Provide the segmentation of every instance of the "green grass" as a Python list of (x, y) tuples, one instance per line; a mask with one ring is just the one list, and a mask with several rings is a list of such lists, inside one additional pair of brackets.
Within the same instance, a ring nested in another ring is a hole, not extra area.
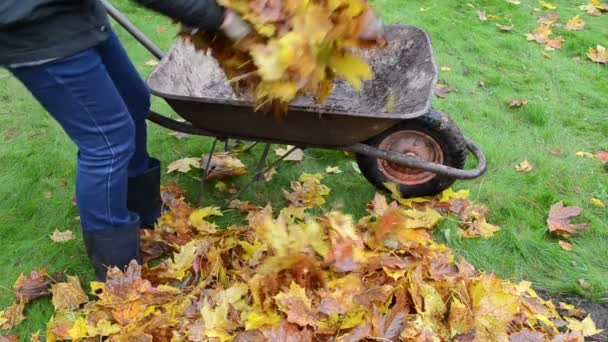
[[(590, 205), (592, 196), (608, 202), (608, 176), (597, 161), (575, 157), (577, 151), (608, 150), (608, 68), (587, 61), (586, 50), (598, 44), (608, 46), (608, 16), (594, 18), (583, 16), (588, 26), (581, 32), (557, 31), (566, 39), (563, 50), (545, 53), (541, 46), (526, 41), (525, 34), (536, 27), (534, 7), (541, 7), (536, 1), (524, 0), (519, 7), (500, 1), (470, 1), (476, 8), (472, 10), (464, 1), (426, 0), (376, 0), (375, 4), (382, 11), (387, 22), (412, 24), (428, 31), (433, 41), (438, 65), (451, 67), (452, 72), (441, 72), (440, 79), (456, 91), (443, 100), (435, 100), (435, 107), (448, 112), (467, 135), (483, 146), (491, 163), (485, 176), (474, 181), (457, 183), (454, 187), (470, 189), (473, 199), (491, 208), (490, 221), (504, 228), (495, 238), (487, 240), (465, 240), (458, 237), (453, 223), (447, 221), (435, 235), (481, 269), (496, 272), (502, 277), (513, 280), (527, 279), (555, 294), (574, 293), (599, 301), (608, 301), (608, 209)], [(19, 274), (39, 268), (76, 274), (85, 282), (93, 278), (80, 237), (77, 211), (72, 205), (76, 150), (58, 126), (15, 79), (1, 77), (5, 71), (0, 70), (0, 235), (3, 246), (0, 255), (0, 308), (10, 305), (14, 297), (10, 289)], [(325, 209), (338, 208), (359, 217), (364, 214), (364, 205), (376, 192), (351, 166), (352, 160), (337, 151), (308, 150), (302, 164), (283, 163), (272, 182), (256, 186), (243, 197), (261, 205), (271, 201), (276, 207), (285, 204), (281, 191), (302, 172), (322, 172), (326, 166), (338, 165), (346, 172), (340, 176), (327, 175), (326, 184), (333, 189)], [(574, 238), (574, 252), (560, 250), (555, 238), (548, 236), (545, 220), (551, 205), (559, 201), (584, 208), (582, 221), (591, 223), (589, 228)], [(197, 156), (209, 150), (211, 140), (199, 137), (180, 141), (168, 135), (168, 130), (150, 125), (150, 150), (166, 164), (181, 157)], [(169, 20), (121, 0), (115, 2), (130, 18), (164, 48), (169, 47), (174, 36)], [(11, 332), (25, 338), (38, 329), (43, 330), (53, 310), (48, 300), (39, 300), (28, 305), (25, 313), (28, 319)], [(151, 56), (119, 28), (119, 34), (143, 76), (152, 69), (144, 64)], [(193, 202), (198, 195), (198, 183), (189, 175), (164, 176), (164, 182), (174, 181), (189, 190)], [(52, 243), (47, 236), (56, 228), (74, 230), (77, 239), (61, 245)], [(579, 1), (555, 0), (562, 21), (582, 12), (577, 9)], [(525, 158), (535, 165), (536, 170), (528, 174), (517, 173), (513, 167)], [(530, 99), (530, 105), (517, 110), (507, 110), (507, 104), (514, 98)], [(480, 22), (475, 9), (502, 17), (497, 21)], [(496, 22), (516, 25), (512, 33), (499, 33), (495, 26)], [(168, 106), (157, 99), (153, 105), (159, 112), (170, 113)], [(207, 199), (206, 204), (221, 204), (221, 196), (214, 194)], [(261, 152), (257, 148), (252, 155), (243, 157), (253, 168), (254, 157)], [(578, 280), (584, 278), (591, 286), (585, 290), (579, 286)], [(158, 25), (169, 27), (166, 32), (156, 33)], [(549, 152), (554, 149), (562, 150), (558, 157)], [(583, 63), (572, 61), (575, 56), (582, 57)]]

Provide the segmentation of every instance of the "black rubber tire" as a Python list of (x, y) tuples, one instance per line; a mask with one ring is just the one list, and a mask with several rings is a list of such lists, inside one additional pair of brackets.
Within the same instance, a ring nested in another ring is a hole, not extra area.
[[(423, 116), (411, 119), (404, 120), (399, 124), (366, 142), (366, 143), (377, 148), (385, 138), (397, 131), (408, 130), (418, 131), (426, 134), (438, 143), (443, 153), (444, 165), (460, 169), (464, 168), (467, 157), (467, 151), (465, 139), (457, 125), (445, 114), (432, 108), (431, 111)], [(397, 184), (399, 190), (404, 198), (409, 198), (435, 195), (450, 187), (456, 180), (446, 176), (437, 175), (425, 183), (413, 185), (409, 184)], [(356, 159), (363, 176), (371, 183), (379, 189), (385, 189), (384, 183), (392, 181), (379, 169), (378, 158), (357, 154)]]

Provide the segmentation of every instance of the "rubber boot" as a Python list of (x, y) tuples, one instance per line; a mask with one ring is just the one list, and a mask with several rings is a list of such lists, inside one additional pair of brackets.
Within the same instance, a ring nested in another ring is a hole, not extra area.
[(138, 176), (129, 178), (128, 185), (127, 206), (129, 210), (138, 214), (140, 218), (142, 228), (154, 228), (155, 224), (161, 215), (162, 201), (160, 191), (161, 165), (159, 160), (150, 157), (150, 167), (146, 172)]
[(83, 239), (88, 256), (95, 269), (95, 273), (97, 281), (105, 282), (107, 271), (109, 267), (119, 267), (123, 272), (131, 261), (136, 260), (140, 265), (142, 262), (140, 252), (140, 221), (136, 214), (132, 214), (133, 220), (129, 225), (120, 227), (114, 227), (102, 230), (89, 231), (83, 230)]

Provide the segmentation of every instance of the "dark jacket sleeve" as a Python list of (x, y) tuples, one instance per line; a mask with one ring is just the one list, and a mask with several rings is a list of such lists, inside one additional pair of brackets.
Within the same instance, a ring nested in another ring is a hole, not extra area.
[(166, 15), (183, 23), (189, 26), (199, 28), (205, 30), (217, 30), (221, 25), (224, 19), (224, 15), (225, 10), (213, 0), (135, 0), (144, 6)]

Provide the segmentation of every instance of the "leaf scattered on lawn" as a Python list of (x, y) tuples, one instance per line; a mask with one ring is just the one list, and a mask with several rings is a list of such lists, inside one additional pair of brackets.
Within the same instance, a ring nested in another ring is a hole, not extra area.
[(151, 59), (147, 61), (146, 60), (145, 65), (148, 66), (153, 67), (158, 65), (159, 62), (157, 60)]
[(596, 154), (596, 156), (600, 161), (603, 164), (608, 164), (608, 152), (604, 151), (598, 151)]
[(0, 329), (5, 330), (10, 330), (18, 324), (25, 320), (25, 316), (23, 314), (25, 304), (21, 302), (17, 302), (19, 303), (15, 303), (4, 310), (0, 312)]
[(515, 168), (518, 172), (527, 173), (533, 171), (534, 169), (533, 165), (527, 160), (525, 160), (515, 166)]
[(573, 247), (573, 245), (569, 243), (562, 240), (561, 239), (558, 243), (561, 248), (567, 251), (572, 251)]
[(324, 197), (330, 194), (330, 189), (321, 183), (322, 178), (323, 178), (321, 174), (309, 174), (305, 173), (300, 176), (299, 180), (291, 183), (292, 192), (290, 193), (284, 190), (283, 189), (284, 195), (291, 203), (297, 207), (311, 207), (320, 206), (325, 203)]
[(178, 172), (183, 173), (187, 173), (194, 168), (199, 169), (201, 168), (201, 158), (195, 157), (189, 158), (184, 158), (173, 162), (168, 165), (167, 173)]
[(601, 45), (597, 45), (597, 47), (595, 48), (590, 48), (588, 53), (588, 57), (594, 62), (603, 64), (607, 64), (608, 62), (608, 56), (607, 49)]
[[(205, 180), (220, 179), (224, 179), (239, 176), (244, 174), (247, 172), (247, 168), (237, 157), (235, 153), (231, 152), (223, 152), (219, 153), (214, 153), (209, 164), (209, 172)], [(201, 159), (201, 167), (205, 167), (208, 159), (208, 155), (203, 155)]]
[(327, 167), (326, 169), (326, 173), (333, 174), (339, 174), (343, 172), (338, 166), (334, 166), (336, 167)]
[(528, 100), (526, 99), (515, 99), (511, 101), (509, 105), (509, 108), (519, 108), (528, 105)]
[(506, 25), (496, 24), (497, 27), (500, 31), (505, 32), (512, 32), (515, 27), (515, 25)]
[[(304, 151), (300, 149), (296, 149), (283, 159), (285, 161), (293, 161), (298, 162), (302, 161), (304, 157)], [(295, 146), (287, 145), (286, 148), (276, 148), (275, 152), (277, 156), (282, 157), (288, 153)]]
[(583, 158), (587, 158), (594, 159), (595, 157), (592, 153), (586, 152), (576, 152), (576, 156)]
[(50, 239), (55, 242), (60, 243), (72, 240), (74, 239), (73, 233), (71, 230), (67, 230), (62, 232), (57, 229), (51, 234)]
[(591, 287), (591, 283), (590, 285), (584, 278), (582, 278), (578, 280), (579, 284), (583, 289), (587, 289)]
[(558, 202), (551, 207), (547, 221), (548, 226), (550, 231), (562, 237), (567, 238), (572, 234), (576, 234), (580, 230), (584, 229), (589, 225), (585, 223), (574, 224), (570, 221), (582, 213), (582, 208), (574, 206), (570, 207), (564, 207), (562, 202)]
[(270, 182), (273, 178), (274, 175), (278, 173), (277, 172), (276, 168), (273, 167), (263, 175), (265, 181)]
[(601, 200), (597, 198), (592, 198), (591, 201), (592, 204), (598, 207), (602, 207), (602, 208), (606, 207), (605, 203)]
[(586, 24), (585, 20), (580, 19), (580, 15), (576, 15), (576, 16), (570, 19), (567, 23), (565, 27), (566, 30), (573, 31), (578, 31), (583, 30)]
[(79, 305), (89, 301), (88, 297), (83, 290), (78, 277), (72, 276), (68, 276), (68, 281), (66, 282), (51, 285), (52, 299), (52, 303), (56, 311), (57, 310), (73, 310), (79, 307)]

